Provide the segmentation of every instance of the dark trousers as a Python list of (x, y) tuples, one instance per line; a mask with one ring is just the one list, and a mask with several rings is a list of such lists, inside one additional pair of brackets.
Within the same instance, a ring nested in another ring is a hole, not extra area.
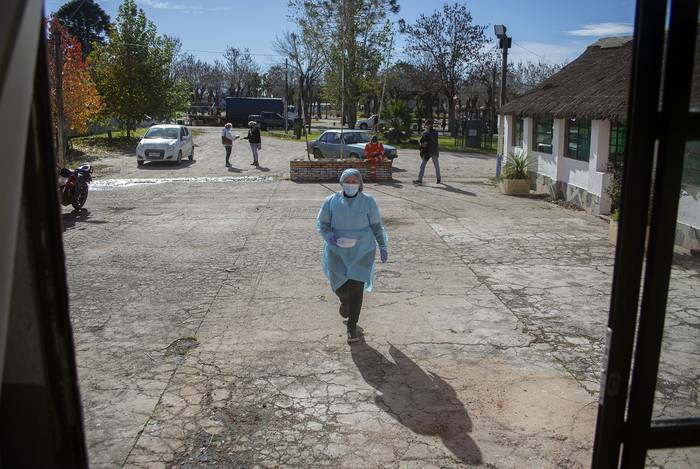
[(229, 161), (232, 150), (232, 146), (230, 145), (225, 145), (226, 159), (225, 161), (227, 165), (228, 163), (229, 165)]
[(355, 327), (358, 321), (362, 306), (364, 289), (364, 282), (350, 279), (335, 291), (341, 302), (341, 309), (348, 314), (348, 328)]

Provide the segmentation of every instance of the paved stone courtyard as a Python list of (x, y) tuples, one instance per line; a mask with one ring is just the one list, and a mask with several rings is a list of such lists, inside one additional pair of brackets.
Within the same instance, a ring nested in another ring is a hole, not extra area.
[[(305, 156), (303, 143), (264, 139), (260, 170), (252, 167), (244, 144), (234, 146), (234, 169), (226, 170), (216, 128), (197, 136), (196, 161), (177, 167), (157, 164), (138, 169), (132, 155), (107, 158), (82, 213), (63, 212), (75, 339), (91, 467), (187, 468), (204, 467), (398, 467), (583, 468), (590, 464), (614, 254), (606, 221), (543, 200), (502, 196), (491, 181), (496, 161), (488, 155), (442, 154), (443, 185), (437, 186), (429, 165), (425, 187), (412, 186), (419, 160), (416, 150), (400, 150), (392, 183), (365, 185), (380, 205), (389, 236), (389, 263), (378, 266), (375, 291), (367, 295), (360, 322), (366, 339), (359, 345), (347, 346), (336, 300), (320, 270), (321, 241), (314, 228), (315, 216), (325, 196), (337, 189), (335, 184), (297, 184), (288, 180), (289, 159)], [(698, 415), (700, 332), (698, 260), (679, 254), (674, 271), (655, 415), (671, 417)], [(698, 467), (700, 451), (650, 452), (649, 467)]]

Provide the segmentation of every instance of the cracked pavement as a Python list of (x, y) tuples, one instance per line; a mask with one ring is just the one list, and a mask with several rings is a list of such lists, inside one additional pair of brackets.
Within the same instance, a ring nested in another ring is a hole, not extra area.
[[(419, 159), (416, 151), (402, 150), (395, 164), (394, 183), (365, 185), (378, 202), (389, 234), (389, 263), (378, 266), (375, 291), (366, 295), (360, 322), (366, 340), (359, 345), (347, 346), (336, 299), (319, 266), (322, 244), (314, 228), (316, 212), (335, 184), (298, 184), (288, 181), (288, 160), (304, 156), (303, 143), (264, 139), (260, 170), (251, 166), (245, 145), (234, 146), (234, 169), (226, 171), (217, 128), (196, 136), (196, 162), (177, 168), (158, 163), (138, 169), (132, 156), (119, 155), (103, 160), (102, 180), (176, 178), (172, 182), (106, 186), (92, 192), (82, 213), (64, 211), (65, 241), (77, 359), (91, 466), (96, 468), (303, 467), (398, 467), (583, 468), (590, 464), (614, 256), (605, 221), (542, 200), (502, 196), (490, 180), (496, 163), (490, 156), (442, 154), (443, 186), (436, 186), (429, 166), (425, 187), (412, 186)], [(697, 259), (678, 254), (672, 278), (655, 416), (698, 416), (700, 326)], [(698, 467), (699, 450), (650, 451), (649, 467)], [(235, 176), (222, 181), (205, 178)]]

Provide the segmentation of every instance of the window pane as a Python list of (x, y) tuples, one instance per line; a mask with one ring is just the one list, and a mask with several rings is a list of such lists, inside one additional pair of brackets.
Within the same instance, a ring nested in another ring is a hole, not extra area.
[(552, 140), (553, 130), (552, 128), (553, 122), (552, 118), (547, 120), (538, 120), (536, 124), (536, 147), (537, 151), (545, 153), (552, 154)]
[[(686, 147), (676, 226), (675, 249), (669, 287), (656, 393), (654, 404), (653, 418), (700, 417), (700, 410), (698, 406), (698, 378), (700, 374), (700, 316), (697, 311), (700, 300), (700, 258), (692, 254), (700, 248), (700, 141), (688, 141)], [(700, 461), (697, 457), (699, 453), (695, 453), (695, 462)]]

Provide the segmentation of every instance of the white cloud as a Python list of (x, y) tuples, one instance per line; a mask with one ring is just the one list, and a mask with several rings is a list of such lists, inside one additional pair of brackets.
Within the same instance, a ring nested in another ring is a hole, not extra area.
[(568, 35), (579, 36), (585, 36), (600, 37), (605, 36), (628, 35), (633, 33), (633, 25), (629, 23), (607, 22), (603, 23), (587, 24), (578, 29), (567, 31)]
[(207, 8), (202, 6), (187, 4), (182, 4), (159, 0), (139, 0), (139, 4), (156, 9), (160, 9), (178, 11), (184, 13), (198, 13), (220, 11), (228, 10), (229, 9), (224, 7), (212, 8)]
[(509, 52), (509, 61), (514, 63), (530, 61), (534, 62), (543, 61), (553, 63), (559, 63), (570, 62), (581, 54), (585, 49), (588, 44), (584, 43), (575, 43), (557, 44), (537, 42), (514, 42)]

